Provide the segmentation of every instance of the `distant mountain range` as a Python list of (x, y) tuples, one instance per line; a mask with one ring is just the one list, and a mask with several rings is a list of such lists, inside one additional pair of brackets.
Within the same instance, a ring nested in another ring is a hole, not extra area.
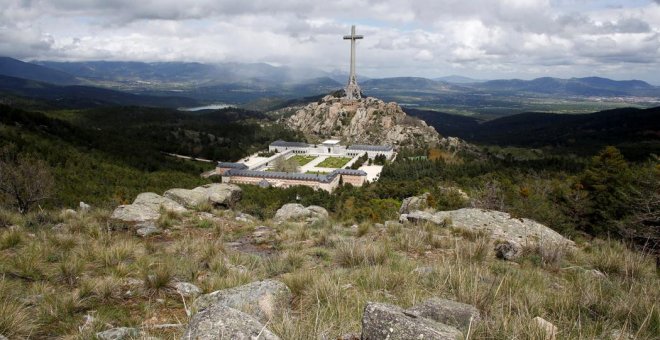
[(71, 74), (58, 70), (30, 63), (22, 62), (22, 61), (7, 57), (0, 57), (0, 75), (27, 79), (62, 85), (70, 85), (79, 84), (82, 82)]
[(140, 95), (96, 87), (77, 85), (64, 86), (20, 78), (4, 76), (0, 76), (0, 99), (4, 95), (12, 97), (14, 96), (44, 101), (54, 108), (80, 108), (110, 106), (125, 106), (129, 105), (155, 107), (190, 107), (199, 105), (199, 102), (191, 98), (172, 96), (165, 97), (157, 96)]
[[(72, 85), (103, 88), (130, 93), (137, 96), (178, 97), (175, 101), (163, 101), (169, 105), (188, 97), (193, 102), (216, 103), (221, 102), (238, 105), (259, 102), (286, 101), (298, 98), (326, 94), (343, 87), (347, 76), (337, 71), (327, 72), (311, 68), (280, 67), (262, 63), (227, 63), (213, 64), (174, 62), (160, 62), (156, 63), (96, 61), (86, 62), (63, 62), (45, 61), (25, 62), (3, 56), (0, 60), (0, 75), (64, 86)], [(366, 95), (378, 97), (387, 101), (396, 101), (409, 106), (453, 108), (457, 111), (470, 111), (495, 117), (532, 110), (537, 110), (537, 106), (524, 106), (531, 101), (524, 98), (544, 98), (631, 97), (660, 98), (660, 88), (638, 80), (620, 81), (595, 77), (563, 79), (546, 77), (532, 80), (494, 80), (486, 81), (458, 76), (450, 76), (434, 79), (415, 77), (400, 77), (377, 79), (360, 78), (359, 82)], [(75, 90), (90, 93), (90, 89), (68, 88), (68, 94)], [(14, 80), (3, 79), (5, 91)], [(64, 89), (58, 87), (57, 91), (61, 94)], [(43, 90), (40, 96), (46, 96)]]
[(659, 94), (658, 88), (643, 81), (638, 80), (618, 81), (605, 78), (593, 77), (563, 79), (544, 77), (527, 81), (515, 79), (511, 80), (494, 80), (485, 82), (475, 85), (477, 89), (501, 92), (525, 92), (552, 95), (604, 96), (625, 96), (630, 95), (651, 96), (655, 96)]

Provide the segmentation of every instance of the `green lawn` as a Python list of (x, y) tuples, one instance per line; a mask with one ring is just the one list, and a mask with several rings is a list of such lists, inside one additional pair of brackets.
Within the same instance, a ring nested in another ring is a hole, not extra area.
[(319, 165), (318, 163), (317, 167), (330, 168), (341, 168), (347, 164), (347, 163), (352, 159), (348, 157), (329, 157), (322, 161)]
[(290, 159), (295, 161), (297, 162), (299, 166), (303, 166), (316, 158), (316, 156), (296, 155), (290, 158)]

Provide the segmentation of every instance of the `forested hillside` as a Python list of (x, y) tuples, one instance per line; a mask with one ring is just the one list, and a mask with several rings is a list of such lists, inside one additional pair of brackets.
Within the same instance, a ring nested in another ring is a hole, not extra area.
[(145, 191), (161, 191), (176, 186), (193, 186), (204, 182), (199, 175), (215, 166), (211, 163), (181, 161), (166, 155), (162, 152), (177, 153), (195, 157), (222, 160), (234, 160), (262, 148), (271, 141), (280, 138), (294, 139), (295, 135), (283, 128), (266, 124), (246, 121), (248, 117), (259, 117), (259, 114), (230, 109), (191, 114), (170, 110), (135, 107), (123, 107), (77, 110), (51, 111), (44, 113), (27, 111), (7, 106), (0, 106), (0, 139), (2, 146), (12, 145), (15, 153), (30, 154), (46, 161), (52, 169), (56, 184), (53, 198), (46, 203), (53, 206), (73, 206), (83, 201), (97, 205), (112, 206), (132, 199), (137, 193)]
[(578, 115), (543, 113), (525, 113), (495, 119), (483, 122), (473, 118), (454, 115), (432, 111), (419, 110), (406, 108), (406, 113), (423, 119), (440, 133), (447, 136), (456, 136), (475, 143), (505, 146), (513, 146), (533, 148), (545, 147), (560, 148), (585, 155), (593, 154), (597, 150), (607, 145), (616, 145), (628, 156), (635, 159), (643, 159), (652, 153), (660, 154), (660, 107), (647, 109), (625, 108)]

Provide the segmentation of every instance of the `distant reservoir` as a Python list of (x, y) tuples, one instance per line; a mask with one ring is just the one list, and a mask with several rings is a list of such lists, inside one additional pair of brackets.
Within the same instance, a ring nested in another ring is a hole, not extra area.
[(178, 108), (179, 111), (190, 111), (211, 110), (215, 110), (222, 109), (230, 107), (234, 107), (232, 105), (224, 104), (225, 103), (221, 103), (219, 104), (212, 104), (204, 106), (185, 108)]

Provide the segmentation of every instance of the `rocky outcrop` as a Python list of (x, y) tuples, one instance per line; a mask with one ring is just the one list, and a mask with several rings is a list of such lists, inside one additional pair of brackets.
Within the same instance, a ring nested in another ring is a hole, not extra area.
[(135, 205), (140, 205), (148, 207), (155, 211), (159, 211), (161, 208), (166, 211), (170, 211), (178, 213), (182, 213), (186, 211), (186, 210), (183, 206), (172, 200), (154, 193), (147, 192), (139, 194), (135, 199), (133, 203)]
[(151, 208), (147, 206), (130, 204), (131, 205), (122, 205), (116, 208), (111, 215), (111, 219), (129, 224), (136, 224), (149, 221), (153, 221), (157, 220), (160, 216), (160, 212)]
[(215, 206), (232, 207), (241, 199), (242, 193), (242, 189), (236, 185), (223, 183), (221, 184), (211, 184), (203, 186), (202, 188), (205, 188), (209, 198), (210, 203)]
[(440, 139), (439, 146), (446, 150), (450, 151), (454, 154), (461, 153), (478, 154), (482, 154), (478, 147), (463, 140), (459, 138), (455, 137), (446, 137)]
[(191, 189), (174, 188), (174, 189), (167, 190), (164, 194), (164, 196), (170, 199), (187, 208), (193, 209), (201, 205), (208, 203), (208, 196), (205, 190), (201, 190), (196, 188), (191, 190)]
[(481, 320), (480, 313), (474, 306), (450, 300), (438, 298), (432, 298), (407, 310), (408, 313), (412, 313), (418, 316), (430, 319), (435, 321), (441, 323), (455, 327), (463, 331), (467, 331), (471, 327), (473, 327)]
[(184, 207), (172, 200), (154, 193), (141, 193), (136, 198), (132, 204), (126, 205), (121, 205), (114, 210), (111, 216), (111, 219), (133, 225), (156, 221), (159, 219), (161, 210), (177, 212), (178, 213), (187, 211)]
[(276, 213), (274, 217), (274, 221), (281, 222), (287, 221), (290, 222), (312, 222), (328, 218), (328, 213), (325, 208), (317, 206), (313, 206), (304, 207), (303, 205), (295, 203), (290, 203), (282, 206)]
[(207, 340), (226, 339), (249, 340), (278, 340), (279, 338), (267, 329), (256, 319), (252, 316), (223, 304), (216, 304), (194, 315), (189, 324), (182, 338), (184, 340)]
[(217, 206), (231, 207), (241, 198), (242, 190), (237, 186), (232, 184), (216, 183), (197, 187), (191, 190), (178, 188), (168, 190), (164, 194), (164, 196), (188, 208), (195, 208), (204, 204), (210, 204)]
[(449, 211), (430, 212), (420, 211), (414, 211), (408, 214), (402, 214), (400, 218), (403, 221), (416, 222), (428, 222), (443, 226), (450, 226), (455, 228), (468, 230), (476, 232), (484, 232), (490, 234), (492, 238), (499, 240), (513, 241), (527, 246), (550, 243), (558, 245), (574, 246), (574, 243), (553, 230), (539, 223), (529, 219), (521, 218), (513, 218), (507, 213), (498, 211), (468, 208)]
[(396, 340), (419, 339), (441, 339), (454, 340), (461, 336), (461, 332), (455, 328), (408, 312), (397, 306), (380, 303), (368, 302), (364, 311), (362, 323), (362, 340), (379, 340), (383, 339)]
[(264, 280), (229, 289), (217, 291), (198, 297), (193, 306), (199, 311), (202, 311), (213, 306), (223, 305), (242, 310), (252, 315), (260, 321), (265, 323), (273, 317), (284, 306), (288, 305), (291, 295), (289, 288), (282, 282), (274, 280)]
[(402, 203), (399, 212), (401, 214), (405, 214), (409, 213), (413, 211), (422, 210), (426, 210), (428, 207), (428, 197), (431, 195), (428, 192), (421, 195), (405, 198)]
[(333, 136), (338, 136), (347, 144), (385, 144), (397, 146), (427, 147), (439, 144), (440, 137), (434, 128), (429, 126), (423, 121), (407, 115), (397, 103), (386, 103), (381, 100), (371, 97), (350, 101), (329, 95), (318, 102), (311, 103), (300, 109), (292, 116), (287, 119), (286, 123), (293, 128), (314, 139), (323, 139)]

